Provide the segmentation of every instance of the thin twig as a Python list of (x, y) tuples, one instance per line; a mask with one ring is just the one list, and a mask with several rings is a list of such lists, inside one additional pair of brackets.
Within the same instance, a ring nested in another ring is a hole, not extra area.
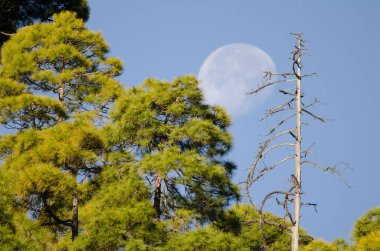
[(293, 82), (297, 80), (295, 79), (291, 79), (287, 80), (287, 79), (285, 80), (280, 80), (272, 82), (266, 83), (260, 86), (256, 89), (247, 93), (247, 95), (255, 94), (259, 92), (268, 87), (278, 83)]

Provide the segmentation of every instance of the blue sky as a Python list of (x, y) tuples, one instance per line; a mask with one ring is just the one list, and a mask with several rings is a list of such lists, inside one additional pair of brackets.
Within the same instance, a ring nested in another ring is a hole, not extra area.
[[(303, 170), (305, 197), (308, 201), (318, 203), (318, 214), (311, 208), (303, 208), (301, 224), (310, 234), (329, 241), (338, 237), (349, 238), (354, 221), (369, 209), (380, 204), (380, 188), (378, 180), (380, 176), (379, 149), (380, 136), (379, 131), (380, 117), (379, 106), (380, 80), (379, 70), (380, 44), (380, 1), (326, 0), (315, 1), (277, 0), (260, 1), (246, 0), (127, 0), (89, 0), (91, 13), (88, 25), (92, 30), (101, 31), (111, 47), (111, 55), (120, 57), (125, 63), (125, 72), (120, 80), (127, 86), (138, 84), (148, 77), (155, 77), (168, 80), (180, 75), (197, 74), (204, 60), (217, 48), (232, 43), (244, 43), (253, 45), (263, 50), (271, 57), (279, 71), (288, 71), (290, 64), (288, 58), (294, 42), (290, 32), (303, 32), (311, 55), (304, 58), (305, 71), (317, 72), (318, 76), (304, 80), (304, 90), (310, 98), (319, 97), (323, 102), (316, 111), (332, 120), (324, 124), (314, 122), (302, 131), (306, 145), (315, 142), (313, 159), (322, 165), (330, 165), (342, 161), (348, 162), (354, 170), (343, 173), (353, 188), (349, 189), (338, 179), (308, 167)], [(258, 144), (268, 127), (267, 123), (258, 122), (265, 109), (278, 103), (277, 96), (273, 94), (266, 103), (253, 109), (243, 116), (233, 118), (234, 149), (229, 158), (237, 163), (239, 167), (235, 174), (235, 180), (244, 180), (247, 169), (253, 160)], [(256, 188), (255, 194), (259, 197), (276, 187), (284, 188), (288, 179), (280, 172), (269, 176)], [(268, 207), (270, 211), (281, 212), (274, 207)]]

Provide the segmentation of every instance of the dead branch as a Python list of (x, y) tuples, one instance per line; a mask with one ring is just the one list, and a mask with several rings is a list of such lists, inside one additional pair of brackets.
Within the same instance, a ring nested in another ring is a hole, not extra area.
[(264, 77), (262, 78), (267, 79), (271, 79), (273, 75), (274, 76), (283, 76), (281, 77), (286, 78), (286, 76), (294, 76), (294, 73), (289, 73), (291, 72), (285, 73), (274, 73), (270, 71), (264, 71), (263, 74), (264, 72)]
[(269, 129), (269, 134), (268, 132), (267, 136), (274, 133), (275, 131), (276, 133), (276, 130), (286, 122), (290, 120), (292, 118), (296, 116), (296, 114), (294, 114), (282, 120), (274, 127), (270, 130)]
[[(281, 228), (290, 229), (289, 227), (284, 224), (279, 223), (275, 222), (268, 221), (264, 219), (263, 218), (262, 222), (267, 225), (273, 226)], [(254, 223), (260, 223), (260, 219), (253, 219), (244, 221), (242, 222), (247, 225)]]
[(312, 143), (310, 146), (301, 152), (302, 154), (302, 158), (306, 158), (309, 153), (310, 153), (312, 148), (315, 144), (316, 143)]
[[(263, 209), (267, 201), (275, 195), (285, 195), (288, 199), (288, 196), (293, 195), (292, 191), (294, 188), (293, 186), (292, 188), (285, 192), (283, 191), (273, 191), (265, 196), (261, 203), (259, 211), (261, 214), (263, 211)], [(282, 202), (276, 201), (280, 204), (284, 204)], [(288, 214), (289, 214), (289, 211), (285, 212)]]
[(301, 166), (303, 164), (308, 164), (317, 168), (321, 170), (325, 173), (329, 173), (338, 177), (338, 179), (342, 182), (349, 188), (351, 188), (351, 187), (344, 177), (338, 169), (338, 168), (340, 165), (344, 165), (346, 167), (342, 170), (349, 169), (350, 169), (350, 166), (345, 162), (341, 162), (336, 164), (332, 166), (323, 167), (314, 162), (308, 160), (304, 160), (301, 162)]
[(279, 143), (281, 144), (277, 144), (270, 147), (262, 153), (260, 157), (263, 158), (264, 158), (267, 153), (268, 153), (272, 150), (279, 147), (286, 146), (293, 146), (296, 144), (292, 143)]
[(252, 184), (249, 180), (249, 179), (248, 177), (246, 183), (245, 181), (246, 185), (246, 191), (248, 199), (250, 203), (256, 211), (257, 208), (254, 202), (253, 201), (253, 200), (250, 193), (250, 188)]
[(260, 119), (262, 120), (261, 121), (267, 118), (272, 116), (277, 113), (280, 112), (288, 110), (290, 110), (295, 109), (290, 105), (293, 101), (294, 103), (294, 98), (293, 98), (288, 101), (278, 106), (267, 110), (264, 117)]
[(264, 83), (264, 84), (260, 86), (256, 89), (247, 93), (247, 95), (255, 94), (259, 92), (268, 87), (278, 83), (291, 82), (293, 82), (297, 80), (295, 79), (283, 79), (285, 80), (280, 80), (272, 82)]
[(278, 138), (289, 133), (289, 134), (293, 134), (294, 136), (293, 132), (295, 131), (295, 128), (291, 129), (290, 129), (277, 134), (273, 136), (267, 140), (262, 143), (262, 144), (266, 144), (267, 145), (271, 142), (277, 138)]
[(320, 103), (320, 99), (319, 101), (316, 97), (311, 103), (305, 106), (304, 104), (303, 109), (307, 109), (314, 106), (319, 103)]
[(294, 221), (292, 215), (289, 210), (288, 207), (288, 202), (291, 201), (289, 198), (290, 195), (294, 195), (293, 194), (292, 192), (295, 187), (294, 186), (290, 188), (287, 194), (285, 194), (284, 202), (283, 206), (285, 211), (285, 216), (287, 216), (292, 224), (293, 225), (294, 225)]
[[(277, 134), (263, 142), (259, 144), (259, 149), (256, 155), (256, 158), (254, 163), (251, 167), (249, 171), (249, 176), (248, 174), (246, 186), (247, 194), (249, 195), (249, 189), (252, 183), (253, 183), (252, 180), (256, 171), (257, 166), (261, 159), (262, 160), (264, 159), (263, 158), (270, 150), (281, 146), (290, 145), (291, 143), (280, 144), (276, 145), (273, 146), (268, 149), (267, 148), (271, 142), (277, 138), (287, 134), (290, 133), (291, 135), (295, 135), (292, 133), (296, 130), (295, 129), (291, 129), (287, 130)], [(249, 196), (249, 198), (251, 202), (251, 204), (254, 204), (251, 199)]]
[[(263, 229), (264, 218), (263, 217), (263, 208), (268, 200), (275, 195), (280, 194), (287, 194), (287, 192), (279, 191), (273, 191), (265, 196), (261, 203), (260, 208), (258, 212), (259, 212), (260, 219), (259, 223), (260, 229), (264, 244), (264, 247), (267, 247), (266, 240)], [(286, 222), (284, 220), (284, 224), (277, 224), (277, 227), (281, 228), (285, 229), (283, 228), (290, 229), (286, 226)]]
[(318, 74), (314, 72), (315, 73), (312, 73), (301, 75), (301, 78), (313, 76)]
[(287, 90), (279, 90), (279, 92), (285, 95), (297, 96), (296, 95), (295, 93), (291, 93)]
[[(255, 206), (250, 196), (250, 189), (252, 185), (274, 169), (285, 162), (291, 159), (295, 159), (295, 170), (290, 179), (291, 187), (288, 191), (274, 191), (266, 195), (261, 203), (259, 210), (260, 216), (259, 222), (265, 249), (267, 246), (262, 224), (272, 224), (266, 223), (263, 217), (263, 209), (268, 200), (276, 195), (276, 202), (284, 208), (285, 214), (283, 218), (286, 224), (286, 218), (290, 220), (292, 226), (286, 228), (291, 230), (292, 234), (292, 251), (298, 250), (300, 233), (299, 234), (300, 214), (301, 206), (313, 206), (316, 211), (316, 203), (301, 202), (302, 189), (301, 188), (302, 183), (301, 174), (303, 164), (309, 164), (337, 176), (349, 187), (336, 166), (346, 163), (340, 163), (331, 167), (323, 168), (315, 163), (308, 160), (304, 160), (311, 151), (313, 145), (302, 151), (301, 144), (302, 138), (301, 131), (301, 127), (308, 124), (302, 121), (302, 112), (321, 122), (325, 122), (327, 120), (308, 110), (319, 102), (318, 98), (306, 106), (303, 100), (305, 95), (302, 91), (301, 79), (315, 75), (317, 73), (301, 74), (302, 67), (301, 58), (307, 49), (305, 47), (305, 40), (303, 40), (300, 33), (295, 34), (290, 33), (297, 36), (297, 41), (291, 54), (292, 63), (291, 68), (292, 72), (276, 73), (269, 71), (264, 72), (263, 81), (261, 85), (246, 94), (255, 94), (267, 88), (276, 84), (290, 82), (296, 82), (295, 86), (289, 90), (283, 89), (279, 90), (280, 94), (292, 96), (289, 100), (273, 108), (268, 109), (261, 120), (281, 114), (285, 111), (288, 116), (280, 120), (267, 134), (269, 138), (260, 144), (256, 156), (255, 161), (248, 171), (246, 186), (247, 193), (252, 205)], [(264, 161), (268, 153), (283, 146), (294, 147), (295, 153), (291, 155), (267, 167)], [(282, 128), (286, 122), (296, 117), (296, 128), (277, 133), (280, 127)], [(275, 139), (288, 134), (294, 139), (294, 143), (290, 142), (271, 144)], [(289, 208), (290, 203), (294, 205), (294, 211), (290, 213)], [(273, 81), (271, 78), (275, 76), (280, 77)], [(278, 227), (283, 227), (282, 224), (277, 224)], [(293, 110), (294, 114), (287, 112)], [(287, 79), (290, 75), (292, 79)]]
[(257, 163), (260, 158), (261, 160), (264, 155), (263, 153), (265, 150), (269, 145), (272, 141), (281, 136), (285, 135), (289, 133), (293, 133), (291, 132), (296, 130), (294, 129), (289, 129), (274, 136), (261, 143), (260, 142), (259, 149), (256, 156), (257, 156), (256, 161)]
[(322, 122), (325, 122), (325, 119), (322, 118), (303, 108), (301, 109), (303, 113), (304, 112), (313, 117), (313, 118)]
[(252, 184), (257, 181), (267, 173), (269, 172), (278, 166), (291, 159), (294, 159), (295, 157), (295, 155), (291, 155), (275, 163), (275, 164), (268, 167), (266, 167), (260, 170), (259, 174), (254, 179), (253, 176), (249, 176), (252, 178), (253, 178), (250, 182)]
[(1, 31), (0, 33), (7, 36), (11, 36), (15, 34), (13, 33), (8, 33)]
[(301, 202), (301, 206), (313, 206), (314, 209), (316, 213), (318, 213), (317, 208), (317, 203), (309, 203)]

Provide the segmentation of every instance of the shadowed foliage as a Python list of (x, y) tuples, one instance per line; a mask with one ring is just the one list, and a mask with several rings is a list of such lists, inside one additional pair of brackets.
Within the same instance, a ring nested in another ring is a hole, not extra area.
[(0, 33), (0, 44), (0, 48), (4, 42), (8, 40), (10, 36), (3, 33), (11, 34), (15, 33), (18, 28), (37, 22), (44, 22), (51, 21), (53, 14), (66, 10), (76, 12), (78, 17), (86, 21), (89, 16), (89, 7), (86, 0), (0, 0)]

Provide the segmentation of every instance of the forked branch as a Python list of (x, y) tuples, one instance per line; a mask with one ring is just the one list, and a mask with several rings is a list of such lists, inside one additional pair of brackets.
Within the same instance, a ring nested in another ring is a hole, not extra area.
[(323, 167), (312, 161), (307, 160), (303, 160), (301, 163), (301, 165), (306, 164), (308, 164), (317, 168), (325, 173), (329, 173), (335, 176), (349, 188), (351, 188), (351, 186), (346, 180), (339, 169), (339, 166), (344, 166), (343, 170), (350, 169), (351, 169), (348, 163), (344, 162), (341, 162), (336, 164), (332, 166)]

